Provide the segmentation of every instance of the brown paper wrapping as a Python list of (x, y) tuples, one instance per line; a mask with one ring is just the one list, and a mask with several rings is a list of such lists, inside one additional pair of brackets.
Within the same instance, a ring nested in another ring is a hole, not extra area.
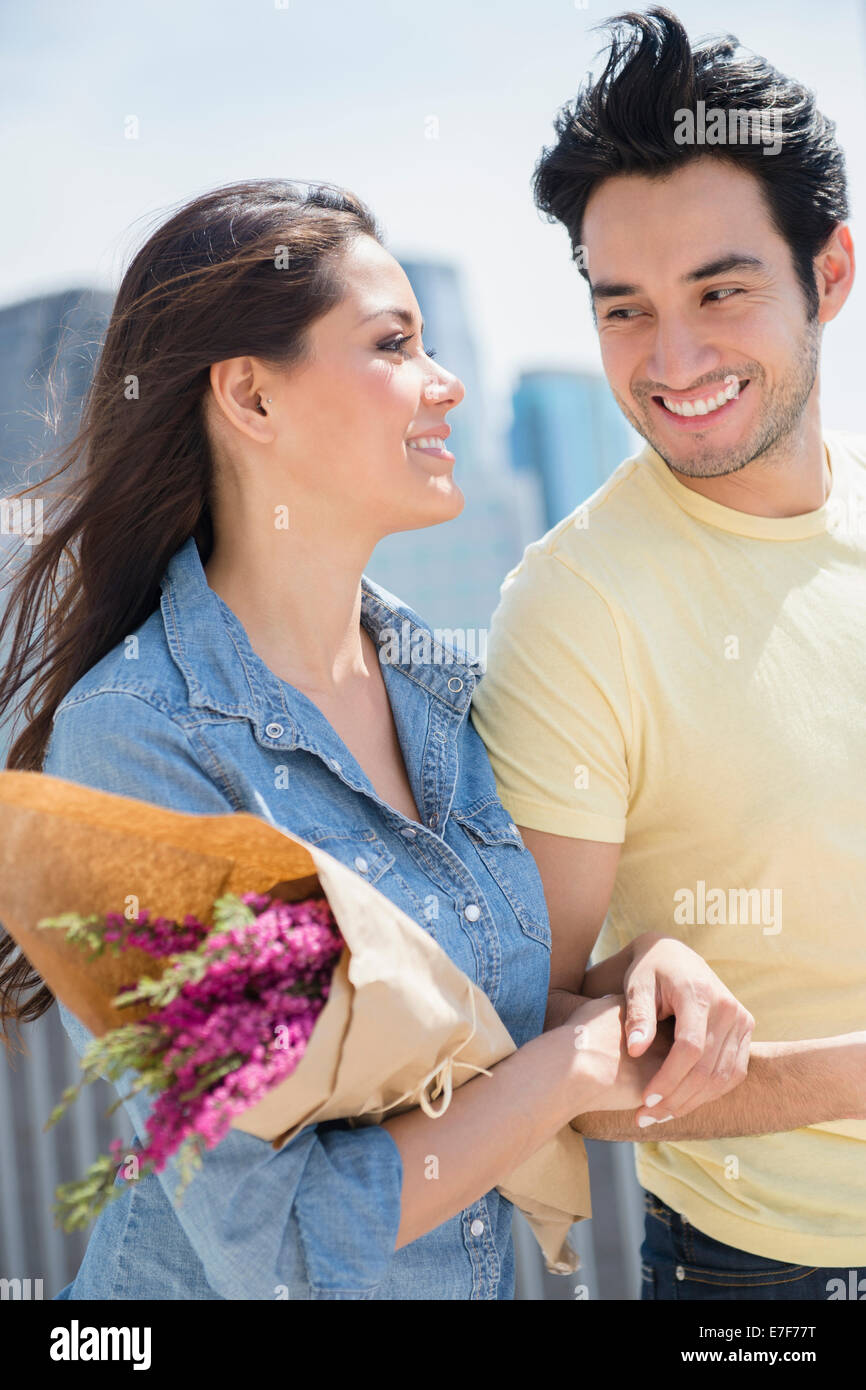
[[(55, 928), (38, 929), (39, 920), (72, 911), (85, 914), (144, 910), (177, 920), (189, 913), (210, 924), (214, 900), (226, 893), (277, 891), (287, 901), (322, 893), (327, 897), (346, 944), (335, 971), (331, 990), (297, 1070), (234, 1121), (236, 1127), (280, 1147), (310, 1122), (341, 1118), (368, 1124), (417, 1105), (440, 1112), (449, 1105), (451, 1090), (513, 1052), (516, 1046), (486, 995), (460, 970), (427, 932), (369, 883), (321, 849), (248, 813), (194, 816), (34, 772), (0, 771), (0, 921), (56, 996), (96, 1035), (145, 1015), (147, 1003), (118, 1011), (110, 1002), (122, 985), (164, 967), (141, 951), (92, 958)], [(575, 1271), (580, 1261), (566, 1239), (571, 1224), (591, 1215), (587, 1158), (581, 1136), (568, 1124), (498, 1187), (526, 1216), (551, 1272)]]

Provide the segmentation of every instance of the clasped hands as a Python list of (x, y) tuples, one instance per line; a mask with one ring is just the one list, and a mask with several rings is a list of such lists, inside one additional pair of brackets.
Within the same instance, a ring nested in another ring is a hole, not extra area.
[(573, 1031), (575, 1048), (586, 1052), (587, 1063), (600, 1088), (595, 1110), (635, 1110), (635, 1125), (641, 1128), (679, 1118), (733, 1090), (746, 1077), (754, 1019), (700, 956), (678, 940), (648, 933), (634, 940), (629, 951), (630, 961), (623, 974), (622, 993), (583, 999), (566, 1020)]

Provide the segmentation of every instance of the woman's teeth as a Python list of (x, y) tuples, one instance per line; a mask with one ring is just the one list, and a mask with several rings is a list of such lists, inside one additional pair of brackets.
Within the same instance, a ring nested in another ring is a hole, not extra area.
[(667, 409), (673, 413), (686, 417), (699, 416), (711, 413), (739, 395), (740, 389), (739, 381), (735, 380), (730, 382), (715, 395), (691, 401), (674, 401), (662, 397), (663, 403)]
[(442, 440), (436, 437), (429, 438), (416, 438), (408, 441), (408, 446), (418, 449), (435, 449), (440, 451), (444, 451), (444, 445)]

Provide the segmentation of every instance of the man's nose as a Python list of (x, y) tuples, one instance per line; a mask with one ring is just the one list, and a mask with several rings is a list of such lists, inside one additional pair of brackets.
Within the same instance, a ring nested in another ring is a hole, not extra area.
[(651, 380), (661, 383), (673, 390), (686, 390), (696, 381), (718, 366), (720, 359), (718, 351), (694, 330), (694, 326), (677, 319), (659, 321), (653, 345), (645, 364), (646, 375)]

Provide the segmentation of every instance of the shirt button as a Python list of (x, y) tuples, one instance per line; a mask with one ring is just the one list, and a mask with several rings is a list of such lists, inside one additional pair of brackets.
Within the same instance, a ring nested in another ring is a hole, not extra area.
[(329, 761), (330, 764), (333, 769), (338, 772), (341, 770), (341, 765), (339, 761), (334, 758), (330, 758)]
[(675, 1271), (675, 1277), (680, 1281), (684, 1280), (686, 1276), (684, 1268), (682, 1265), (677, 1265)]
[(464, 916), (471, 921), (475, 921), (481, 916), (480, 908), (475, 904), (469, 904), (464, 910)]
[(279, 738), (284, 732), (284, 728), (282, 724), (278, 722), (271, 722), (267, 724), (265, 731), (266, 735), (270, 738), (275, 739)]
[(438, 821), (438, 813), (433, 813), (429, 818), (429, 822), (428, 822), (431, 827), (435, 827)]
[(508, 826), (509, 831), (515, 834), (519, 834), (518, 828), (516, 824), (511, 821)]
[(459, 692), (463, 687), (463, 680), (457, 677), (451, 677), (448, 682), (448, 688), (453, 692)]
[(357, 870), (362, 873), (366, 873), (369, 867), (368, 862), (363, 856), (357, 856), (354, 861), (354, 865)]
[(403, 827), (400, 832), (402, 835), (408, 839), (414, 839), (416, 836), (416, 832), (414, 828), (410, 827)]
[(473, 1236), (478, 1237), (482, 1235), (484, 1231), (484, 1222), (477, 1218), (472, 1221), (470, 1227), (470, 1231)]

